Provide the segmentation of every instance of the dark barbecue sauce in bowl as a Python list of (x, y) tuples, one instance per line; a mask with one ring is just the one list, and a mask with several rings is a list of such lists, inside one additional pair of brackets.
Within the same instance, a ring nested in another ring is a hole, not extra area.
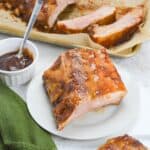
[(1, 56), (0, 57), (0, 70), (9, 71), (17, 71), (25, 68), (31, 64), (32, 64), (33, 60), (33, 56), (31, 52), (27, 49), (25, 47), (23, 54), (24, 55), (20, 58), (17, 58), (16, 55), (18, 52), (18, 50), (13, 52), (7, 53)]

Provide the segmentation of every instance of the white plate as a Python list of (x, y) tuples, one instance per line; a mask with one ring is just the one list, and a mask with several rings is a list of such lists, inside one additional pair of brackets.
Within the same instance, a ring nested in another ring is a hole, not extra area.
[(138, 115), (139, 109), (139, 101), (140, 97), (139, 93), (139, 89), (133, 79), (132, 79), (130, 74), (122, 70), (123, 71), (120, 71), (122, 78), (126, 85), (128, 90), (128, 93), (126, 97), (119, 106), (111, 106), (97, 112), (90, 112), (83, 116), (75, 120), (71, 123), (62, 131), (58, 131), (56, 128), (55, 121), (52, 113), (52, 109), (49, 101), (43, 86), (42, 75), (43, 74), (40, 74), (33, 79), (30, 84), (27, 93), (27, 103), (29, 111), (34, 119), (40, 126), (46, 130), (51, 133), (65, 138), (79, 140), (90, 140), (113, 135), (125, 131), (130, 128), (136, 120)]

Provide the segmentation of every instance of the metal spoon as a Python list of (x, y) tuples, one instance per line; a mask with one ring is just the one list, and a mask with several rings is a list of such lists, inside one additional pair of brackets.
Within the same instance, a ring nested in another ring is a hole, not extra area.
[(36, 0), (36, 2), (31, 16), (28, 24), (24, 35), (23, 40), (21, 43), (17, 56), (19, 58), (21, 58), (23, 55), (23, 50), (26, 43), (27, 38), (28, 39), (30, 32), (31, 31), (34, 24), (40, 11), (43, 4), (43, 0)]

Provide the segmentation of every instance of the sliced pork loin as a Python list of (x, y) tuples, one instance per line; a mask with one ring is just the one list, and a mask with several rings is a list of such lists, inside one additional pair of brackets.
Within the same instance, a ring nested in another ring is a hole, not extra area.
[(78, 49), (73, 49), (61, 54), (52, 67), (45, 71), (43, 77), (45, 88), (47, 92), (53, 107), (53, 112), (55, 117), (58, 130), (62, 130), (66, 125), (74, 119), (90, 111), (101, 108), (108, 105), (118, 105), (126, 94), (127, 91), (124, 84), (121, 79), (115, 67), (107, 54), (105, 49), (96, 50)]
[(130, 39), (134, 33), (138, 30), (140, 24), (143, 22), (144, 18), (144, 8), (143, 6), (139, 6), (135, 8), (134, 8), (126, 14), (123, 16), (118, 20), (112, 24), (104, 26), (95, 25), (89, 29), (89, 32), (93, 40), (98, 43), (108, 48), (115, 45), (119, 44), (125, 41)]
[(58, 30), (63, 32), (66, 33), (72, 33), (81, 32), (85, 30), (89, 25), (96, 23), (102, 25), (106, 24), (111, 23), (115, 20), (115, 14), (116, 8), (112, 6), (103, 6), (101, 7), (97, 10), (87, 15), (83, 16), (68, 20), (59, 21), (57, 22), (57, 26)]
[[(75, 4), (77, 0), (44, 0), (44, 4), (39, 15), (37, 19), (36, 25), (42, 29), (48, 29), (52, 28), (58, 17), (64, 10), (66, 7), (72, 4)], [(24, 21), (28, 21), (30, 17), (36, 0), (1, 0), (1, 1), (5, 6), (7, 9), (11, 9), (16, 16), (21, 17)]]

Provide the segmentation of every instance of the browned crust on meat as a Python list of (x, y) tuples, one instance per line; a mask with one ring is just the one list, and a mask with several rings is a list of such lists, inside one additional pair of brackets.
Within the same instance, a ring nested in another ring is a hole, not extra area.
[[(60, 33), (69, 33), (67, 34), (72, 33), (76, 33), (85, 32), (86, 34), (87, 31), (87, 29), (90, 25), (91, 27), (91, 24), (85, 28), (83, 30), (77, 29), (73, 29), (69, 28), (64, 24), (59, 23), (59, 20), (56, 25), (56, 30)], [(98, 21), (94, 23), (91, 23), (93, 24), (98, 23), (96, 24), (102, 25), (106, 25), (114, 22), (116, 18), (115, 15), (115, 11), (114, 14), (104, 17), (106, 18), (101, 19)]]
[[(127, 27), (122, 30), (124, 31), (118, 31), (117, 33), (115, 32), (109, 35), (109, 37), (107, 34), (106, 38), (104, 35), (104, 37), (100, 35), (95, 36), (96, 32), (96, 29), (99, 28), (103, 28), (103, 27), (99, 27), (98, 25), (91, 26), (88, 30), (89, 33), (91, 37), (95, 42), (100, 44), (108, 48), (110, 48), (110, 47), (118, 45), (126, 41), (131, 39), (135, 32), (139, 29), (139, 25), (144, 21), (144, 6), (138, 6), (137, 8), (133, 8), (133, 9), (130, 8), (127, 14), (124, 15), (126, 15), (132, 11), (136, 9), (137, 11), (139, 8), (139, 11), (143, 11), (143, 14), (138, 16), (137, 19), (134, 24), (133, 24), (128, 27), (127, 25)], [(121, 18), (122, 20), (123, 15), (122, 15), (119, 20), (114, 23), (115, 25)], [(113, 24), (111, 25), (107, 25), (111, 28)], [(106, 26), (104, 26), (104, 28), (105, 29)], [(119, 27), (119, 24), (118, 25)]]
[(105, 143), (107, 144), (105, 144), (98, 149), (99, 150), (148, 150), (142, 143), (130, 136), (126, 135), (122, 136), (120, 136), (109, 140)]
[(74, 49), (66, 52), (61, 55), (56, 61), (52, 67), (45, 71), (43, 76), (44, 84), (51, 101), (53, 108), (54, 115), (56, 119), (57, 126), (59, 130), (63, 129), (64, 124), (73, 113), (78, 106), (83, 103), (88, 99), (92, 101), (93, 100), (101, 96), (117, 91), (126, 91), (125, 85), (123, 83), (116, 69), (112, 63), (105, 49), (97, 50), (78, 49)]
[(135, 26), (130, 28), (126, 28), (123, 32), (118, 32), (117, 34), (111, 35), (112, 36), (108, 38), (104, 38), (94, 37), (92, 36), (93, 32), (91, 31), (90, 33), (91, 37), (95, 42), (100, 44), (107, 48), (111, 48), (110, 47), (118, 45), (122, 43), (131, 39), (134, 34), (139, 28), (139, 24), (138, 24)]

